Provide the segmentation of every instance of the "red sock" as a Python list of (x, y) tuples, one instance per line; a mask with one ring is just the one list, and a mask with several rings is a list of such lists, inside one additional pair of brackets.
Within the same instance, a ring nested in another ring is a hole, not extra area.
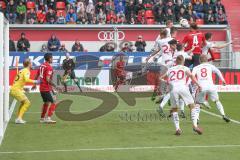
[(49, 108), (48, 111), (48, 117), (51, 117), (53, 114), (55, 110), (56, 106), (56, 104), (54, 103), (52, 103)]
[(208, 93), (205, 98), (206, 101), (208, 101)]
[(42, 118), (44, 118), (47, 112), (48, 108), (48, 104), (43, 104), (42, 108), (41, 117)]

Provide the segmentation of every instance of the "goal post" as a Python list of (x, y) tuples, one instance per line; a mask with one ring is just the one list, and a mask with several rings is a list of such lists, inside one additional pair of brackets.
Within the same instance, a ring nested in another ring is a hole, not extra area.
[(0, 11), (0, 144), (6, 128), (10, 116), (9, 115), (9, 24), (7, 20), (6, 20), (4, 16)]

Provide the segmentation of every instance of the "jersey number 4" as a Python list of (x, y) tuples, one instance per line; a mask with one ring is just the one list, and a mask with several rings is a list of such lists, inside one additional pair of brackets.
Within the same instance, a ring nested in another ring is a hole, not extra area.
[(170, 81), (178, 80), (182, 80), (184, 77), (185, 72), (182, 70), (178, 70), (177, 72), (175, 71), (171, 71), (170, 74)]
[(198, 43), (198, 37), (199, 36), (195, 35), (193, 37), (193, 45), (196, 45), (194, 46), (198, 45), (199, 41)]

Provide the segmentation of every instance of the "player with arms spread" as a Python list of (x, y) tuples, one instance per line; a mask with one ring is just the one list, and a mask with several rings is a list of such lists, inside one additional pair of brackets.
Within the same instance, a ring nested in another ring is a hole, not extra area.
[[(40, 76), (40, 93), (44, 103), (42, 107), (42, 110), (40, 122), (43, 123), (56, 123), (56, 121), (52, 120), (51, 117), (53, 114), (55, 110), (56, 106), (56, 100), (55, 93), (53, 89), (54, 88), (58, 90), (52, 80), (53, 74), (53, 69), (51, 65), (52, 61), (53, 61), (53, 57), (51, 53), (46, 53), (44, 56), (45, 61), (44, 63), (40, 65), (39, 69), (35, 78), (37, 80)], [(36, 89), (36, 85), (34, 85), (32, 89)], [(46, 118), (46, 114), (48, 112), (47, 116)]]
[(206, 55), (202, 55), (201, 54), (200, 59), (201, 64), (193, 68), (192, 74), (196, 77), (202, 89), (200, 92), (196, 92), (196, 102), (199, 104), (203, 104), (205, 100), (206, 94), (208, 94), (212, 101), (215, 102), (216, 106), (223, 118), (226, 122), (230, 122), (230, 120), (225, 114), (224, 109), (220, 101), (219, 102), (219, 97), (217, 91), (217, 89), (213, 82), (212, 75), (212, 73), (216, 73), (223, 83), (223, 85), (226, 85), (226, 83), (219, 69), (218, 69), (213, 65), (208, 63), (207, 64), (208, 60)]
[(192, 23), (190, 26), (190, 28), (191, 32), (189, 34), (185, 36), (183, 41), (182, 43), (185, 48), (185, 52), (187, 52), (193, 48), (194, 46), (194, 50), (192, 52), (193, 55), (192, 60), (186, 60), (185, 65), (189, 67), (189, 66), (193, 65), (193, 67), (199, 65), (199, 57), (202, 53), (202, 48), (206, 43), (204, 34), (202, 32), (198, 31), (198, 27), (196, 23)]
[(24, 68), (21, 70), (20, 71), (15, 78), (15, 79), (10, 91), (10, 95), (18, 101), (20, 102), (19, 110), (18, 110), (17, 114), (17, 118), (15, 121), (16, 124), (24, 124), (27, 122), (22, 119), (24, 114), (30, 106), (31, 104), (29, 100), (24, 93), (24, 87), (26, 83), (32, 83), (37, 84), (38, 82), (39, 81), (30, 79), (30, 70), (32, 66), (31, 60), (29, 59), (25, 59), (23, 63)]
[(179, 135), (181, 134), (180, 123), (179, 125), (178, 107), (180, 98), (182, 98), (187, 106), (189, 106), (191, 114), (191, 117), (193, 125), (193, 130), (199, 134), (202, 134), (202, 131), (198, 126), (197, 122), (199, 118), (200, 109), (200, 105), (196, 105), (194, 104), (194, 100), (186, 84), (187, 78), (189, 77), (192, 81), (194, 83), (200, 88), (200, 86), (197, 81), (195, 77), (191, 74), (191, 72), (189, 68), (184, 66), (184, 57), (181, 55), (177, 57), (176, 62), (176, 66), (169, 68), (169, 69), (166, 74), (159, 78), (163, 79), (166, 75), (167, 76), (169, 84), (173, 87), (172, 88), (170, 92), (170, 97), (172, 108), (172, 112), (171, 112), (176, 131), (175, 135)]
[(116, 81), (114, 85), (113, 85), (116, 92), (118, 89), (119, 85), (121, 85), (125, 83), (126, 78), (126, 74), (124, 69), (125, 67), (125, 63), (123, 59), (123, 55), (120, 55), (119, 58), (120, 58), (118, 62), (117, 61), (116, 65), (114, 69), (114, 73), (116, 78)]

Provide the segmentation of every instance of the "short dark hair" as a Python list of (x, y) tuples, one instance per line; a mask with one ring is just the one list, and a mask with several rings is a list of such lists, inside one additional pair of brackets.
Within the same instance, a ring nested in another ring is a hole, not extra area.
[(177, 51), (181, 51), (183, 49), (183, 45), (179, 43), (178, 45), (177, 43)]
[(205, 34), (205, 39), (208, 40), (212, 37), (212, 33), (209, 32)]
[(195, 30), (199, 29), (198, 28), (198, 25), (194, 22), (190, 24), (190, 28), (194, 29)]
[(45, 61), (49, 62), (49, 60), (53, 57), (52, 54), (53, 53), (45, 53), (44, 56)]
[(172, 34), (178, 30), (176, 27), (171, 27), (170, 32), (170, 34)]
[(178, 41), (174, 39), (173, 39), (167, 43), (171, 45), (178, 44)]

